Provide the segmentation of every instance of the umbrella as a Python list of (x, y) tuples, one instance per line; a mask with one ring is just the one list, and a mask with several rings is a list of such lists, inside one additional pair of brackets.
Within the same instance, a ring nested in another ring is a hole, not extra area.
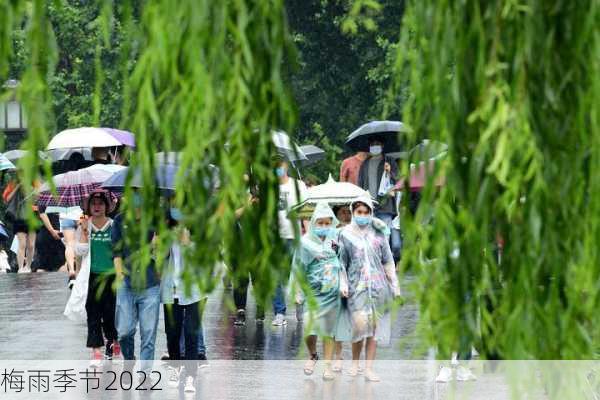
[[(171, 192), (175, 190), (176, 176), (179, 166), (171, 164), (160, 164), (155, 169), (155, 183), (157, 188), (163, 191)], [(103, 188), (115, 190), (122, 190), (125, 188), (130, 168), (127, 167), (107, 179), (102, 185)], [(141, 169), (137, 168), (134, 172), (129, 185), (134, 188), (143, 188), (143, 182)]]
[[(20, 159), (24, 157), (28, 154), (28, 150), (22, 150), (16, 149), (18, 150), (12, 150), (5, 153), (4, 154), (5, 157), (9, 160), (13, 162)], [(38, 151), (38, 155), (40, 159), (47, 159), (48, 157), (44, 152), (40, 151)]]
[(327, 202), (330, 206), (339, 205), (346, 205), (360, 197), (365, 196), (370, 196), (369, 192), (349, 182), (336, 182), (330, 175), (326, 183), (312, 187), (308, 189), (306, 197), (304, 201), (293, 208), (291, 212), (295, 212), (298, 217), (302, 218), (306, 218), (310, 217), (315, 207), (318, 202)]
[(301, 164), (305, 166), (308, 165), (313, 164), (325, 158), (325, 154), (326, 154), (324, 150), (314, 145), (300, 145), (300, 150), (306, 155), (307, 159), (306, 161), (301, 161)]
[(285, 132), (281, 131), (274, 131), (272, 134), (272, 139), (275, 146), (279, 154), (284, 157), (290, 162), (303, 161), (307, 161), (308, 159), (301, 149), (295, 144), (291, 141), (289, 137)]
[(176, 152), (173, 151), (169, 152), (159, 152), (155, 154), (155, 160), (160, 163), (163, 164), (179, 165), (181, 163), (182, 157), (182, 153), (180, 152)]
[(70, 129), (62, 131), (53, 137), (47, 147), (48, 150), (59, 149), (85, 148), (96, 147), (110, 147), (123, 146), (135, 147), (135, 136), (130, 132), (109, 128), (83, 127), (81, 128)]
[(1, 154), (0, 154), (0, 171), (9, 170), (13, 170), (17, 168), (15, 166), (5, 155)]
[(433, 141), (428, 139), (424, 139), (423, 141), (410, 150), (409, 155), (410, 161), (413, 163), (418, 163), (424, 161), (435, 160), (445, 156), (448, 149), (448, 145), (444, 143), (437, 141)]
[[(410, 191), (414, 192), (421, 191), (426, 185), (431, 176), (434, 175), (436, 163), (434, 159), (426, 162), (421, 162), (418, 164), (410, 164), (410, 175), (408, 184)], [(441, 187), (445, 185), (445, 177), (438, 175), (435, 179), (433, 183), (436, 187)], [(406, 178), (400, 178), (393, 189), (400, 190), (404, 188), (406, 182)]]
[(373, 139), (380, 139), (383, 143), (383, 149), (384, 153), (397, 152), (401, 149), (399, 134), (401, 132), (407, 132), (407, 129), (402, 122), (396, 121), (372, 121), (363, 125), (349, 135), (346, 141), (347, 146), (356, 151), (368, 151), (369, 147), (369, 141)]
[(82, 154), (85, 160), (89, 161), (93, 160), (91, 153), (91, 148), (73, 148), (71, 149), (56, 149), (47, 151), (48, 155), (53, 162), (64, 160), (68, 160), (73, 153), (78, 153)]
[(69, 207), (81, 205), (82, 201), (86, 197), (94, 190), (100, 187), (102, 183), (115, 174), (125, 169), (126, 167), (115, 165), (108, 165), (98, 164), (90, 167), (57, 175), (53, 178), (53, 182), (57, 190), (55, 195), (51, 190), (51, 185), (46, 182), (40, 187), (38, 198), (36, 204), (39, 206), (50, 206)]

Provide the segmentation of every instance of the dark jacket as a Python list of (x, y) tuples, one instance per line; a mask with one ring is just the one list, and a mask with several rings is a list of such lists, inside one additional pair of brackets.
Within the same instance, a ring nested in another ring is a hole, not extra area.
[[(379, 187), (384, 170), (385, 161), (389, 163), (391, 167), (391, 177), (392, 184), (396, 184), (396, 179), (398, 172), (396, 161), (384, 155), (379, 164), (377, 170), (377, 187)], [(369, 190), (368, 173), (368, 164), (371, 157), (369, 157), (363, 162), (359, 171), (358, 186), (367, 191)], [(393, 198), (389, 197), (386, 199), (375, 199), (380, 203), (375, 208), (379, 210), (396, 214), (395, 204)]]

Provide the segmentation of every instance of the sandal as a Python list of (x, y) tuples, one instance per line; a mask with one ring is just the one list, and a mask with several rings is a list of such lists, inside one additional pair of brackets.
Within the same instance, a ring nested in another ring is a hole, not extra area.
[(348, 375), (351, 377), (356, 377), (358, 376), (360, 367), (355, 366), (353, 365), (348, 371)]
[(328, 365), (323, 374), (323, 380), (326, 381), (331, 381), (335, 379), (335, 376), (330, 369)]
[(304, 367), (304, 374), (308, 376), (312, 375), (314, 372), (315, 367), (317, 362), (319, 358), (317, 353), (313, 353), (315, 354), (312, 354), (310, 360), (307, 361)]
[(336, 360), (332, 369), (334, 373), (341, 373), (343, 370), (343, 359), (339, 359), (337, 360)]
[(370, 371), (366, 371), (364, 375), (366, 383), (367, 382), (380, 382), (381, 380), (379, 376), (374, 373), (375, 372), (368, 370)]

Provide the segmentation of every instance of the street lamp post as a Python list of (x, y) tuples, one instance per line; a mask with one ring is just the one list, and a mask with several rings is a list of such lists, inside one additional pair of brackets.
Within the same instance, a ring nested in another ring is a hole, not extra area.
[(8, 100), (0, 103), (0, 131), (4, 133), (5, 150), (10, 150), (18, 148), (25, 135), (27, 128), (27, 122), (23, 108), (20, 102), (16, 100), (15, 91), (19, 84), (19, 82), (15, 80), (9, 80), (3, 85), (6, 90), (12, 91), (11, 95)]

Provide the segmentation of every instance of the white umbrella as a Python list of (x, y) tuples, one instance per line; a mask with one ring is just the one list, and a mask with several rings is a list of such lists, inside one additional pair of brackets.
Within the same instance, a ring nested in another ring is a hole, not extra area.
[(348, 182), (336, 182), (330, 175), (326, 183), (312, 187), (308, 189), (305, 200), (301, 203), (294, 207), (292, 211), (302, 218), (309, 218), (315, 206), (319, 202), (327, 202), (330, 206), (341, 205), (346, 205), (360, 197), (370, 196), (369, 192), (364, 190), (358, 186)]
[(0, 171), (9, 170), (13, 170), (17, 168), (15, 166), (7, 157), (0, 153)]
[(48, 150), (59, 149), (85, 148), (98, 147), (116, 147), (124, 145), (130, 146), (134, 145), (134, 140), (133, 135), (129, 132), (108, 128), (86, 127), (70, 129), (62, 131), (53, 137), (47, 147)]
[[(18, 160), (24, 157), (28, 154), (28, 150), (22, 150), (19, 149), (15, 150), (11, 150), (7, 152), (4, 153), (4, 156), (9, 160), (13, 162)], [(43, 160), (44, 160), (48, 158), (46, 154), (42, 151), (38, 151), (38, 157)]]
[(72, 148), (70, 149), (56, 149), (48, 151), (47, 153), (53, 162), (64, 160), (68, 160), (73, 153), (78, 153), (82, 154), (85, 160), (89, 161), (93, 160), (91, 153), (91, 148)]

